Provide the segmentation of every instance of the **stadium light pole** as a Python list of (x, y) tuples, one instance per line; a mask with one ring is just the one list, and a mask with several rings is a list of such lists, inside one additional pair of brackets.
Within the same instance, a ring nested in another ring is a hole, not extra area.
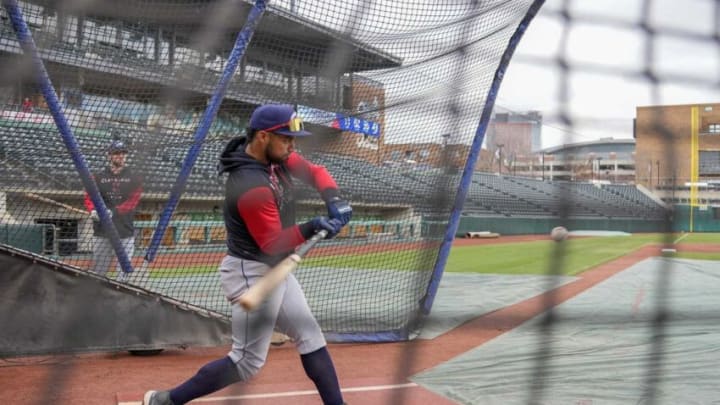
[(499, 174), (502, 174), (502, 150), (504, 146), (504, 144), (496, 144), (496, 145), (498, 149), (498, 160)]
[(653, 170), (653, 164), (652, 160), (650, 160), (648, 166), (648, 185), (651, 189), (652, 188)]
[(657, 170), (657, 188), (661, 187), (660, 186), (660, 159), (656, 160)]
[(455, 166), (455, 159), (451, 159), (448, 148), (448, 144), (450, 136), (450, 133), (441, 134), (441, 142), (440, 161), (438, 164), (446, 167), (445, 171), (451, 170), (450, 168)]
[(611, 152), (610, 157), (613, 161), (613, 183), (617, 183), (618, 181), (618, 172), (617, 155), (615, 152)]
[(676, 194), (675, 193), (677, 185), (676, 182), (677, 181), (676, 174), (675, 170), (673, 168), (672, 179), (672, 193), (671, 200), (672, 202), (670, 206), (673, 207), (676, 203), (675, 198)]

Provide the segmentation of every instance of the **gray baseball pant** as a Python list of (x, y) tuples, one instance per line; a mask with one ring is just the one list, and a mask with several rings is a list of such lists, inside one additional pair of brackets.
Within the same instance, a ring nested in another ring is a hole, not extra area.
[[(274, 329), (290, 337), (301, 355), (313, 352), (325, 346), (326, 342), (321, 330), (309, 307), (301, 287), (294, 275), (290, 274), (283, 283), (274, 290), (259, 307), (252, 311), (247, 312), (238, 304), (233, 304), (231, 309), (232, 349), (228, 355), (236, 365), (243, 381), (247, 380), (259, 371), (265, 363)], [(233, 257), (228, 255), (222, 261), (219, 269), (223, 291), (230, 302), (241, 295), (271, 268), (267, 265), (260, 262)]]
[[(110, 269), (113, 261), (116, 257), (116, 255), (109, 238), (95, 236), (93, 239), (93, 264), (91, 271), (104, 276)], [(129, 259), (132, 259), (134, 252), (134, 237), (122, 238), (121, 241), (122, 245)], [(116, 267), (117, 272), (123, 271), (118, 263)]]

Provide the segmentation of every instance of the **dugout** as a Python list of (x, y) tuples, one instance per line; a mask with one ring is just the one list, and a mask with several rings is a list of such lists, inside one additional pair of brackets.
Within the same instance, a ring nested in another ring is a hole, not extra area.
[(44, 254), (48, 253), (48, 249), (52, 249), (52, 242), (48, 243), (47, 233), (54, 233), (55, 229), (53, 225), (47, 224), (0, 224), (0, 244), (5, 245), (13, 246), (19, 249), (38, 254)]

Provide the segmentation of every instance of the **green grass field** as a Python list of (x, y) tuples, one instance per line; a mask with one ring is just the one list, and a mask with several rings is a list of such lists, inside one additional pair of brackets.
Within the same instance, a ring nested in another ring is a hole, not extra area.
[[(508, 274), (549, 274), (552, 256), (557, 253), (563, 258), (561, 271), (554, 270), (555, 274), (573, 275), (605, 262), (627, 254), (647, 244), (661, 242), (660, 235), (638, 235), (640, 236), (606, 237), (596, 237), (567, 240), (561, 244), (546, 240), (539, 241), (473, 246), (454, 247), (451, 251), (445, 271), (450, 272)], [(417, 268), (417, 252), (389, 252), (378, 254), (309, 259), (307, 265), (327, 265), (339, 267), (378, 269), (392, 268), (406, 270)]]
[[(627, 254), (645, 245), (653, 243), (671, 243), (679, 239), (684, 243), (720, 243), (720, 234), (704, 234), (670, 235), (666, 237), (660, 234), (639, 234), (630, 236), (577, 238), (568, 240), (560, 244), (548, 240), (515, 243), (474, 246), (454, 247), (451, 251), (445, 271), (450, 272), (508, 274), (548, 274), (553, 270), (552, 274), (574, 275), (593, 267)], [(309, 259), (307, 265), (323, 265), (341, 267), (379, 269), (393, 268), (401, 270), (417, 269), (418, 252), (389, 252), (378, 254)], [(681, 253), (674, 256), (710, 260), (720, 260), (720, 254)], [(551, 263), (558, 263), (561, 269), (551, 269)], [(551, 260), (556, 253), (562, 260)]]
[(562, 243), (557, 243), (550, 241), (537, 241), (520, 243), (461, 247), (453, 248), (445, 271), (452, 272), (506, 274), (551, 274), (574, 275), (593, 267), (625, 255), (647, 244), (662, 242), (662, 235), (634, 235), (632, 236), (602, 237), (593, 237), (570, 239)]
[[(627, 254), (647, 244), (656, 243), (671, 243), (678, 241), (684, 244), (701, 243), (720, 243), (720, 233), (696, 233), (678, 235), (640, 234), (629, 236), (605, 237), (591, 237), (571, 239), (559, 244), (548, 240), (476, 246), (453, 247), (445, 271), (465, 273), (519, 274), (553, 274), (574, 275), (593, 267)], [(349, 255), (309, 258), (305, 260), (304, 265), (348, 268), (412, 270), (418, 268), (429, 269), (433, 266), (434, 251), (425, 251), (426, 257), (420, 251), (406, 251), (359, 255)], [(152, 273), (153, 278), (203, 274), (217, 271), (217, 263), (207, 265), (167, 269), (154, 269)], [(720, 253), (689, 253), (674, 253), (671, 257), (710, 260), (720, 260)], [(550, 268), (551, 263), (557, 263), (560, 268)], [(556, 253), (561, 260), (551, 260)]]

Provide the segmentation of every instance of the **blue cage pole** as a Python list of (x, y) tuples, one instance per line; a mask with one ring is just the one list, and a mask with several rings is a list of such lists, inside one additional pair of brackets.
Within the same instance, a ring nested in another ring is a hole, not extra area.
[(430, 313), (447, 261), (458, 226), (464, 203), (471, 183), (475, 165), (481, 149), (487, 127), (489, 123), (499, 89), (507, 67), (518, 44), (530, 23), (544, 3), (544, 0), (535, 0), (511, 37), (503, 54), (487, 96), (486, 102), (482, 112), (480, 121), (467, 158), (446, 231), (433, 271), (426, 293), (420, 302), (421, 312), (426, 315)]
[(87, 164), (80, 150), (79, 146), (63, 112), (57, 96), (44, 64), (40, 56), (31, 34), (16, 0), (3, 0), (2, 4), (7, 12), (17, 36), (19, 43), (25, 54), (31, 58), (38, 83), (52, 116), (84, 186), (97, 210), (103, 228), (107, 233), (117, 257), (123, 273), (128, 274), (134, 272), (131, 263), (121, 243), (120, 238), (108, 212), (107, 208), (91, 175)]
[(229, 56), (228, 61), (194, 136), (194, 141), (184, 161), (177, 179), (170, 193), (167, 204), (162, 212), (145, 256), (142, 269), (145, 270), (149, 264), (154, 260), (172, 215), (186, 186), (191, 170), (194, 165), (213, 120), (220, 106), (229, 83), (247, 47), (266, 8), (266, 0), (256, 0), (255, 4), (251, 10), (244, 26), (239, 33), (233, 48)]

